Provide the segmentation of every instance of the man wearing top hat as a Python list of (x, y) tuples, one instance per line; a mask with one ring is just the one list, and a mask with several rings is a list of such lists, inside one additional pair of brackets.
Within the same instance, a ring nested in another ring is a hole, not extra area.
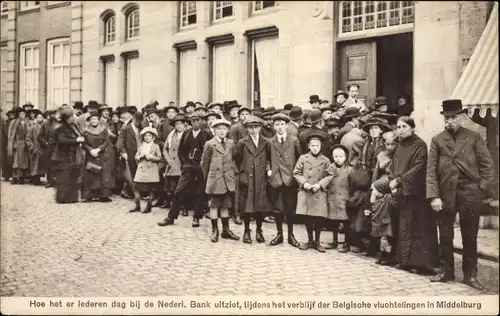
[(312, 126), (302, 131), (299, 135), (299, 139), (301, 146), (302, 152), (308, 152), (308, 143), (307, 138), (312, 134), (318, 134), (322, 136), (323, 142), (321, 148), (321, 153), (327, 157), (331, 158), (331, 151), (332, 145), (329, 136), (327, 132), (323, 130), (324, 122), (322, 118), (322, 114), (320, 110), (312, 110), (309, 115), (308, 121)]
[(437, 214), (438, 221), (441, 262), (441, 273), (430, 279), (434, 282), (447, 282), (455, 279), (453, 240), (454, 236), (454, 222), (457, 212), (459, 215), (463, 246), (463, 259), (462, 266), (464, 277), (464, 283), (478, 290), (483, 291), (483, 287), (477, 278), (477, 237), (481, 212), (481, 206), (484, 199), (490, 197), (492, 184), (495, 176), (494, 163), (485, 142), (479, 134), (463, 127), (461, 122), (467, 110), (463, 109), (461, 100), (445, 100), (442, 104), (442, 113), (445, 123), (445, 130), (432, 138), (428, 157), (427, 170), (426, 194), (432, 208)]
[(309, 98), (309, 102), (313, 110), (318, 109), (319, 109), (321, 104), (321, 100), (318, 95), (310, 95)]

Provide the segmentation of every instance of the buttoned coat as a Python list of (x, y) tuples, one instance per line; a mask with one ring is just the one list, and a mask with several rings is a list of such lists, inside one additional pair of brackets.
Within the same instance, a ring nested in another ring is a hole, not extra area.
[(457, 191), (457, 185), (460, 172), (462, 172), (472, 180), (470, 185), (466, 188), (465, 193), (477, 196), (478, 192), (488, 192), (495, 175), (493, 160), (485, 142), (479, 134), (468, 129), (460, 127), (456, 135), (456, 141), (449, 132), (444, 131), (433, 137), (431, 141), (427, 165), (426, 186), (426, 197), (430, 199), (438, 197), (442, 199), (445, 210), (454, 211)]
[(30, 176), (36, 176), (44, 174), (48, 171), (40, 162), (41, 157), (42, 153), (41, 147), (38, 141), (38, 137), (40, 133), (41, 129), (41, 125), (35, 122), (33, 122), (28, 129), (28, 133), (26, 137), (26, 144), (28, 149), (30, 160)]
[(206, 188), (205, 193), (212, 195), (219, 194), (225, 194), (229, 192), (235, 192), (236, 184), (236, 166), (233, 159), (233, 152), (234, 142), (230, 139), (225, 139), (225, 146), (216, 138), (213, 138), (206, 142), (204, 148), (201, 162), (201, 166), (206, 182)]
[(242, 138), (243, 138), (249, 134), (243, 124), (244, 123), (240, 121), (231, 126), (229, 132), (228, 137), (233, 140), (236, 145)]
[(324, 156), (328, 158), (332, 157), (332, 153), (331, 149), (332, 149), (331, 139), (328, 133), (321, 129), (315, 126), (306, 129), (299, 133), (299, 139), (301, 146), (302, 152), (309, 152), (308, 145), (308, 137), (313, 134), (318, 134), (322, 136), (324, 140), (322, 141), (321, 152)]
[(349, 151), (348, 162), (350, 166), (356, 166), (359, 162), (365, 140), (366, 133), (358, 128), (353, 128), (340, 139), (340, 144), (346, 147)]
[(137, 168), (137, 163), (135, 159), (135, 155), (137, 151), (140, 144), (141, 138), (139, 134), (142, 127), (137, 127), (137, 133), (131, 125), (135, 123), (131, 121), (120, 129), (117, 141), (117, 149), (120, 155), (126, 152), (127, 156), (127, 161), (130, 168), (133, 176)]
[(26, 140), (29, 128), (32, 123), (27, 118), (22, 125), (19, 119), (15, 119), (9, 124), (8, 137), (8, 156), (12, 158), (13, 165), (12, 165), (14, 169), (29, 169), (29, 155)]
[(266, 168), (268, 159), (266, 147), (268, 146), (267, 139), (260, 135), (257, 149), (254, 143), (250, 136), (243, 137), (235, 146), (234, 158), (236, 166), (238, 170), (238, 207), (240, 212), (245, 213), (261, 212), (265, 213), (270, 211), (270, 203), (267, 194), (267, 181)]
[(297, 137), (288, 134), (283, 144), (279, 143), (279, 136), (277, 134), (268, 140), (269, 145), (267, 146), (268, 152), (268, 157), (270, 157), (268, 169), (272, 170), (272, 174), (268, 181), (271, 187), (276, 188), (283, 186), (290, 187), (294, 184), (295, 180), (293, 175), (293, 171), (297, 161), (302, 153), (299, 141)]
[[(300, 156), (294, 169), (293, 174), (299, 186), (299, 190), (297, 198), (297, 205), (296, 214), (321, 217), (326, 218), (328, 215), (327, 192), (327, 188), (332, 179), (333, 175), (330, 168), (330, 160), (322, 154), (316, 157), (309, 153)], [(306, 182), (312, 185), (320, 184), (321, 189), (314, 193), (312, 190), (305, 190), (303, 186)]]
[(349, 177), (351, 173), (353, 168), (350, 166), (345, 165), (341, 167), (337, 167), (333, 162), (328, 173), (333, 175), (332, 180), (328, 186), (327, 191), (328, 210), (328, 214), (327, 218), (333, 220), (342, 220), (340, 221), (348, 220), (349, 218), (347, 213), (346, 204), (350, 194)]
[(163, 155), (166, 161), (165, 176), (180, 176), (182, 172), (181, 169), (181, 164), (179, 158), (178, 152), (180, 141), (184, 132), (179, 133), (175, 130), (172, 130), (169, 135), (166, 139), (164, 144)]
[(162, 160), (162, 156), (160, 148), (158, 144), (153, 143), (150, 150), (150, 154), (154, 157), (152, 160), (147, 160), (143, 159), (139, 160), (139, 155), (142, 150), (141, 150), (144, 143), (139, 146), (139, 147), (135, 156), (136, 161), (138, 161), (137, 168), (134, 179), (134, 182), (141, 183), (157, 183), (160, 181), (159, 174), (159, 168), (158, 163)]

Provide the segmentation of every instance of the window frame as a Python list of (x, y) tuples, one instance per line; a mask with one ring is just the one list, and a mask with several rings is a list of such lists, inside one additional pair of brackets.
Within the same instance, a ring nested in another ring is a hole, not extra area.
[[(104, 17), (103, 21), (104, 25), (104, 45), (110, 45), (115, 43), (116, 41), (117, 36), (116, 23), (116, 14), (114, 13), (109, 13), (108, 15)], [(113, 21), (114, 30), (112, 32), (110, 29), (109, 22)], [(114, 36), (112, 40), (109, 40), (110, 36)]]
[[(338, 20), (338, 39), (349, 37), (364, 36), (377, 36), (386, 35), (389, 33), (396, 33), (405, 32), (413, 30), (414, 24), (414, 9), (415, 1), (339, 1)], [(367, 8), (370, 8), (371, 12), (367, 12)], [(361, 6), (357, 7), (360, 2)]]
[[(19, 5), (20, 11), (25, 11), (38, 8), (40, 7), (40, 1), (20, 1), (20, 7)], [(26, 5), (23, 5), (24, 4)]]
[[(126, 13), (125, 18), (125, 29), (126, 35), (125, 37), (127, 41), (136, 39), (140, 37), (140, 11), (138, 7), (133, 7)], [(138, 20), (137, 25), (133, 25), (134, 21), (133, 18), (137, 13)], [(137, 31), (137, 35), (131, 36), (131, 32), (135, 32), (133, 31)]]
[[(184, 29), (196, 26), (198, 22), (198, 15), (197, 17), (198, 7), (196, 1), (190, 0), (186, 1), (180, 1), (179, 6), (179, 11), (180, 9), (179, 16), (179, 29)], [(189, 14), (189, 3), (193, 3), (194, 5), (194, 14)], [(191, 16), (194, 15), (196, 21), (193, 23), (188, 23), (189, 21), (189, 16)], [(187, 25), (183, 25), (183, 20), (185, 16)], [(184, 15), (184, 4), (186, 13)]]
[[(230, 5), (223, 5), (225, 4), (223, 3), (227, 1), (215, 1), (213, 3), (213, 13), (212, 20), (215, 21), (219, 21), (233, 17), (234, 17), (234, 6), (233, 1), (228, 1), (226, 2), (230, 2)], [(231, 7), (231, 15), (225, 16), (223, 16), (223, 9), (228, 7)], [(217, 11), (220, 10), (221, 16), (222, 17), (217, 18)], [(220, 4), (220, 6), (217, 5)]]
[[(40, 45), (38, 41), (32, 42), (21, 44), (19, 49), (20, 57), (19, 59), (20, 61), (18, 69), (19, 73), (19, 80), (18, 89), (19, 93), (18, 98), (19, 104), (24, 104), (29, 101), (33, 104), (38, 105), (39, 100), (40, 82), (39, 78), (40, 74)], [(26, 50), (32, 50), (31, 56), (34, 56), (33, 52), (36, 48), (38, 51), (38, 65), (31, 65), (25, 66), (26, 62)], [(32, 83), (30, 88), (26, 89), (26, 71), (30, 71), (32, 76), (31, 81)], [(34, 100), (26, 100), (26, 90), (32, 90)], [(38, 83), (36, 87), (33, 86), (34, 78), (37, 78), (32, 73), (36, 73), (38, 77), (37, 80)]]
[[(46, 108), (56, 108), (61, 105), (70, 103), (71, 81), (70, 69), (71, 65), (70, 60), (71, 56), (70, 47), (70, 37), (62, 38), (49, 40), (47, 43), (47, 62), (46, 66), (47, 70), (47, 81)], [(61, 63), (54, 63), (54, 48), (57, 46), (61, 46)], [(56, 85), (55, 80), (55, 68), (61, 68), (61, 76), (59, 86)], [(60, 100), (55, 100), (55, 96), (54, 89), (61, 89)], [(67, 46), (67, 57), (64, 56), (64, 46)], [(65, 68), (67, 68), (67, 73), (69, 75), (65, 79)], [(64, 90), (67, 90), (67, 98), (65, 98)], [(64, 81), (67, 79), (67, 82)]]
[(1, 2), (0, 15), (2, 16), (6, 16), (8, 14), (9, 6), (9, 1), (3, 1)]
[[(277, 9), (279, 7), (280, 3), (279, 2), (281, 1), (274, 1), (274, 5), (269, 7), (265, 7), (264, 9), (264, 2), (266, 1), (252, 1), (252, 12), (253, 14), (262, 12), (266, 12), (269, 10)], [(261, 4), (261, 8), (257, 9), (259, 3)]]

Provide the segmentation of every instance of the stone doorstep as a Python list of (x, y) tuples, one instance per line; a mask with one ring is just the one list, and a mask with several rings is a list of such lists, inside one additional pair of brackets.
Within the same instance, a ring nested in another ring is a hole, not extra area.
[[(499, 232), (498, 228), (494, 229), (479, 229), (477, 242), (478, 244), (478, 254), (479, 258), (492, 261), (499, 262)], [(463, 248), (462, 243), (462, 237), (460, 227), (455, 227), (454, 238), (453, 243), (455, 252), (462, 253)], [(498, 216), (497, 218), (497, 224), (498, 222)]]

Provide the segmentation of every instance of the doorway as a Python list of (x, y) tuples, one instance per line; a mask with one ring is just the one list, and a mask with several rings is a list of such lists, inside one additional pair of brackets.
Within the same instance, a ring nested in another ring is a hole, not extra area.
[(397, 105), (397, 97), (401, 95), (405, 95), (409, 96), (411, 101), (413, 89), (413, 33), (405, 33), (395, 35), (380, 37), (376, 39), (377, 60), (376, 91), (377, 96), (385, 96), (389, 104), (390, 108), (395, 109)]

